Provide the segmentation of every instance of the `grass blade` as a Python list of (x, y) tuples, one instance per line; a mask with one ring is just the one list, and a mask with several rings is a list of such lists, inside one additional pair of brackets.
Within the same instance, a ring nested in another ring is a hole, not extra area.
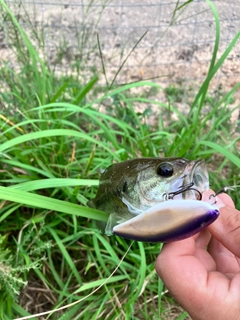
[(47, 197), (22, 191), (4, 187), (0, 186), (1, 199), (14, 202), (24, 204), (22, 205), (41, 208), (69, 214), (87, 218), (106, 222), (108, 217), (106, 213), (95, 209), (89, 208), (75, 204), (56, 199), (52, 199)]

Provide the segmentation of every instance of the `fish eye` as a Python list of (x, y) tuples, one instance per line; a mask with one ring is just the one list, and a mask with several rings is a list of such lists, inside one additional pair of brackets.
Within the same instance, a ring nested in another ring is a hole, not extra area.
[(173, 171), (173, 166), (169, 163), (165, 162), (167, 163), (162, 163), (158, 166), (157, 171), (156, 171), (159, 176), (164, 177), (171, 177), (173, 175), (174, 169)]

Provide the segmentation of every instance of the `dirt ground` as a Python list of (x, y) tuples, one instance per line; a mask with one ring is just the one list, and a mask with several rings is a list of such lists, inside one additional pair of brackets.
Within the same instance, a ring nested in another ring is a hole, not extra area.
[[(47, 0), (43, 2), (39, 0), (28, 1), (24, 0), (9, 1), (9, 5), (18, 18), (21, 24), (35, 42), (33, 29), (37, 31), (46, 49), (45, 53), (50, 63), (60, 74), (64, 72), (72, 72), (74, 65), (79, 65), (83, 75), (88, 75), (95, 70), (101, 70), (103, 61), (107, 79), (110, 84), (116, 73), (121, 69), (115, 82), (119, 84), (146, 79), (152, 79), (164, 88), (170, 85), (177, 86), (185, 90), (182, 101), (179, 105), (179, 109), (183, 112), (188, 110), (188, 105), (207, 74), (214, 46), (216, 25), (209, 5), (204, 0), (194, 1), (180, 10), (175, 10), (177, 1), (161, 0), (128, 1), (124, 0), (104, 0), (100, 1), (74, 0), (69, 1), (59, 0)], [(240, 2), (236, 0), (216, 0), (211, 2), (215, 5), (219, 16), (221, 36), (218, 54), (219, 58), (240, 29)], [(211, 92), (229, 92), (240, 80), (240, 41), (238, 41), (219, 71), (214, 77), (210, 84)], [(11, 60), (11, 47), (4, 29), (0, 33), (0, 54), (3, 61)], [(230, 106), (237, 109), (240, 102), (240, 89), (234, 95), (235, 102)], [(153, 97), (165, 103), (166, 98), (161, 90)], [(239, 114), (238, 109), (233, 114), (233, 122), (237, 121)], [(132, 52), (123, 66), (121, 66), (130, 52)], [(104, 85), (106, 81), (103, 76), (100, 81)], [(100, 54), (99, 45), (101, 47), (102, 59)], [(136, 90), (135, 95), (142, 93)], [(133, 52), (130, 51), (136, 46)], [(99, 44), (97, 39), (98, 34)]]
[[(148, 32), (137, 46), (119, 75), (118, 82), (123, 82), (155, 77), (163, 77), (156, 80), (159, 84), (184, 82), (185, 83), (200, 82), (206, 75), (214, 45), (215, 31), (215, 25), (213, 15), (206, 1), (195, 1), (186, 6), (186, 10), (177, 11), (173, 19), (173, 14), (177, 1), (161, 0), (128, 1), (124, 0), (86, 1), (73, 0), (69, 1), (52, 0), (40, 1), (28, 1), (22, 0), (27, 12), (16, 6), (17, 1), (9, 2), (10, 7), (23, 16), (29, 15), (34, 25), (42, 28), (42, 32), (45, 44), (48, 48), (48, 58), (53, 63), (57, 63), (60, 49), (66, 64), (59, 64), (59, 69), (66, 67), (70, 63), (88, 56), (88, 66), (99, 65), (99, 52), (97, 48), (97, 41), (96, 32), (98, 33), (106, 69), (109, 79), (114, 75), (129, 51), (133, 48), (143, 34)], [(217, 9), (221, 24), (221, 35), (219, 57), (229, 43), (240, 29), (240, 2), (235, 0), (212, 1)], [(236, 46), (229, 56), (222, 69), (213, 82), (216, 87), (221, 83), (226, 91), (232, 88), (240, 79), (240, 42)], [(6, 58), (6, 47), (0, 47), (1, 56)], [(7, 42), (7, 38), (2, 40)]]
[[(136, 47), (121, 70), (115, 83), (123, 83), (157, 77), (155, 81), (165, 88), (171, 84), (177, 85), (187, 89), (184, 96), (187, 101), (195, 93), (188, 89), (192, 87), (197, 90), (207, 73), (214, 46), (215, 32), (215, 24), (213, 15), (209, 5), (204, 0), (194, 1), (185, 7), (187, 9), (174, 11), (178, 1), (162, 0), (127, 1), (123, 0), (108, 0), (98, 1), (76, 0), (66, 1), (62, 0), (30, 1), (22, 0), (24, 8), (16, 1), (8, 2), (29, 35), (31, 35), (28, 19), (41, 35), (49, 62), (60, 72), (71, 72), (73, 64), (78, 63), (83, 71), (87, 72), (91, 69), (101, 70), (101, 61), (97, 38), (98, 33), (107, 79), (110, 83), (128, 54), (137, 43)], [(240, 2), (236, 0), (213, 1), (219, 15), (221, 35), (218, 56), (219, 58), (234, 37), (240, 30)], [(211, 83), (212, 92), (220, 89), (226, 93), (240, 82), (240, 42), (238, 42), (228, 57), (220, 71), (216, 74)], [(0, 54), (3, 60), (9, 60), (11, 50), (6, 35), (1, 31), (0, 42)], [(237, 106), (240, 101), (240, 89), (235, 95), (236, 100), (233, 107)], [(156, 99), (163, 99), (160, 92)], [(142, 40), (138, 42), (145, 32), (146, 34)], [(103, 83), (106, 79), (102, 78)], [(182, 106), (184, 109), (184, 100)]]

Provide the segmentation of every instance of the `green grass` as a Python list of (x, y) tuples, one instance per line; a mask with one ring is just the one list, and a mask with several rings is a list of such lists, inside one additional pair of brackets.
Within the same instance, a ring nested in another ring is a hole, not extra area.
[[(132, 242), (116, 237), (106, 237), (96, 229), (96, 220), (107, 221), (106, 213), (86, 207), (86, 202), (96, 194), (100, 170), (113, 163), (137, 157), (178, 156), (191, 159), (204, 158), (209, 165), (212, 188), (218, 190), (225, 186), (239, 184), (239, 135), (235, 134), (236, 129), (230, 121), (231, 112), (228, 107), (240, 85), (236, 85), (230, 92), (224, 94), (205, 112), (204, 106), (207, 100), (209, 83), (219, 69), (240, 36), (238, 33), (218, 61), (216, 59), (219, 40), (219, 20), (215, 9), (209, 1), (216, 21), (216, 41), (208, 74), (191, 105), (191, 111), (184, 117), (173, 104), (156, 101), (145, 96), (135, 97), (131, 91), (137, 87), (146, 88), (153, 93), (163, 89), (155, 83), (146, 81), (128, 84), (109, 90), (101, 89), (102, 97), (93, 100), (98, 84), (98, 75), (92, 75), (85, 85), (73, 76), (57, 77), (42, 58), (6, 4), (1, 0), (2, 10), (15, 27), (28, 55), (28, 60), (19, 65), (18, 72), (7, 65), (1, 66), (1, 81), (4, 85), (0, 95), (1, 112), (0, 116), (1, 136), (0, 154), (1, 160), (0, 190), (1, 196), (0, 223), (0, 318), (4, 320), (19, 318), (41, 312), (52, 311), (68, 304), (72, 305), (41, 319), (102, 319), (109, 315), (109, 319), (143, 319), (169, 319), (173, 309), (177, 307), (153, 269), (162, 244), (153, 244), (134, 242), (122, 262), (121, 261)], [(157, 122), (153, 126), (149, 120), (153, 104), (158, 108)], [(239, 192), (234, 190), (231, 194), (238, 208), (240, 208)], [(177, 311), (179, 319), (186, 319), (186, 312)], [(103, 103), (107, 100), (112, 103), (102, 113)], [(143, 112), (135, 113), (135, 106), (141, 106)], [(178, 120), (171, 121), (174, 114)]]

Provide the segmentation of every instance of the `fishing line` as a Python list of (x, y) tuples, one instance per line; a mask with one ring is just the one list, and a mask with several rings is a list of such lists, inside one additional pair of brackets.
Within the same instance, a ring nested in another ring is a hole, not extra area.
[(127, 250), (124, 254), (123, 256), (116, 267), (106, 280), (98, 287), (89, 294), (86, 296), (74, 302), (61, 307), (54, 310), (44, 312), (33, 315), (21, 317), (22, 318), (16, 318), (12, 320), (24, 320), (31, 319), (37, 317), (39, 317), (45, 315), (51, 315), (56, 312), (62, 310), (66, 309), (75, 305), (76, 305), (86, 299), (92, 295), (96, 292), (107, 283), (107, 282), (114, 274), (116, 272), (123, 261), (128, 253), (134, 241), (132, 241)]

